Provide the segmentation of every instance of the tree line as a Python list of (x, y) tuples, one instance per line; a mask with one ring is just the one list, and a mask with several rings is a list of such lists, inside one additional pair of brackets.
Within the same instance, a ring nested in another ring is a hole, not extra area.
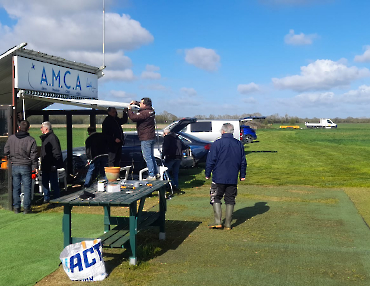
[[(296, 116), (290, 116), (286, 113), (283, 117), (278, 114), (268, 115), (265, 119), (260, 120), (264, 125), (268, 125), (276, 123), (281, 124), (287, 124), (292, 125), (300, 123), (309, 122), (319, 122), (319, 118), (314, 117), (312, 118), (300, 118)], [(227, 114), (223, 115), (216, 115), (212, 114), (208, 115), (195, 115), (194, 117), (198, 119), (208, 119), (212, 120), (219, 119), (223, 120), (228, 119), (238, 119), (251, 116), (256, 116), (260, 117), (263, 116), (259, 113), (244, 113), (239, 115), (237, 114), (231, 115)], [(169, 124), (173, 122), (182, 118), (170, 113), (166, 111), (161, 112), (163, 113), (156, 114), (156, 120), (157, 124)], [(352, 117), (342, 118), (336, 117), (331, 119), (336, 123), (370, 123), (370, 118), (356, 118)], [(90, 120), (89, 116), (85, 115), (73, 115), (72, 118), (72, 124), (89, 124)], [(66, 116), (62, 115), (54, 115), (50, 117), (50, 121), (54, 124), (66, 124)], [(41, 115), (33, 115), (26, 119), (32, 124), (38, 124), (42, 123), (43, 119)], [(107, 115), (96, 115), (96, 123), (101, 124)], [(117, 115), (122, 116), (119, 110)]]

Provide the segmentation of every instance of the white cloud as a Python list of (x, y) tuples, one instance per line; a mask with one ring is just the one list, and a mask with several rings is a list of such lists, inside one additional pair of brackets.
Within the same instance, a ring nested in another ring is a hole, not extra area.
[(279, 89), (290, 89), (301, 92), (311, 90), (327, 90), (336, 87), (347, 86), (353, 81), (361, 78), (370, 76), (370, 71), (366, 68), (360, 69), (354, 66), (348, 67), (342, 62), (336, 62), (329, 60), (318, 60), (306, 66), (301, 66), (301, 75), (288, 76), (280, 79), (278, 78), (272, 78), (272, 81), (275, 87)]
[(357, 90), (350, 90), (349, 92), (345, 93), (341, 96), (341, 101), (348, 103), (359, 104), (370, 104), (370, 86), (365, 85), (361, 85)]
[(356, 55), (354, 59), (355, 62), (370, 62), (370, 46), (366, 46), (365, 48), (365, 52), (361, 55)]
[(129, 95), (127, 92), (123, 91), (111, 90), (110, 93), (113, 97), (122, 98), (128, 98), (132, 95)]
[(104, 72), (105, 76), (100, 80), (106, 81), (110, 81), (113, 80), (129, 82), (136, 80), (132, 70), (131, 69), (119, 70), (108, 70), (110, 69), (104, 70)]
[(138, 21), (131, 19), (129, 15), (124, 14), (120, 15), (115, 13), (107, 13), (106, 16), (106, 45), (117, 49), (122, 48), (128, 50), (136, 49), (145, 44), (151, 43), (155, 39), (145, 28), (141, 27), (141, 25)]
[[(13, 1), (7, 0), (0, 0), (0, 3), (9, 15), (11, 17), (17, 21), (14, 27), (9, 28), (3, 27), (0, 30), (3, 35), (0, 47), (4, 50), (23, 42), (29, 42), (28, 48), (63, 56), (66, 51), (77, 51), (82, 50), (97, 51), (102, 49), (102, 19), (101, 4), (97, 1), (81, 0), (77, 1), (67, 0), (63, 1), (55, 0), (32, 0), (34, 1), (22, 0)], [(105, 13), (105, 46), (106, 52), (116, 52), (116, 50), (131, 50), (152, 42), (154, 38), (138, 21), (131, 19), (129, 15), (113, 13)]]
[(162, 76), (158, 73), (149, 71), (143, 71), (141, 75), (141, 78), (146, 79), (160, 79), (161, 77)]
[(253, 82), (252, 82), (248, 84), (239, 84), (237, 88), (237, 91), (242, 94), (247, 94), (259, 91), (260, 89), (258, 85)]
[(141, 77), (141, 78), (146, 79), (159, 79), (161, 78), (161, 74), (154, 71), (158, 71), (160, 68), (156, 66), (152, 65), (146, 65), (146, 70), (142, 72)]
[(183, 93), (189, 96), (196, 96), (197, 94), (196, 90), (193, 88), (188, 88), (184, 87), (180, 89), (182, 93)]
[(313, 41), (313, 39), (317, 38), (317, 36), (316, 34), (306, 35), (302, 33), (298, 34), (295, 34), (293, 29), (292, 28), (289, 32), (289, 34), (285, 35), (284, 39), (286, 44), (293, 45), (311, 45)]
[[(114, 70), (121, 70), (128, 69), (132, 67), (132, 62), (130, 58), (124, 55), (123, 51), (118, 51), (114, 53), (106, 53), (105, 56), (104, 63), (107, 69)], [(77, 51), (67, 51), (68, 59), (77, 61), (81, 62), (95, 66), (101, 66), (103, 63), (103, 56), (101, 52)]]
[(321, 93), (303, 93), (298, 95), (294, 97), (294, 99), (299, 105), (309, 107), (313, 106), (332, 105), (336, 102), (337, 102), (334, 98), (334, 93), (332, 92), (325, 92)]
[(199, 68), (208, 71), (216, 71), (218, 68), (220, 64), (220, 56), (212, 49), (208, 49), (201, 47), (196, 47), (192, 49), (186, 49), (185, 52), (185, 60), (186, 62)]

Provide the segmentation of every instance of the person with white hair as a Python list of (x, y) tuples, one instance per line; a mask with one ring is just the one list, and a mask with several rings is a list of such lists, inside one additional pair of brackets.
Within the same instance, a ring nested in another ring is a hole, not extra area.
[(63, 162), (61, 149), (59, 140), (57, 136), (53, 133), (51, 122), (46, 121), (41, 124), (41, 130), (42, 134), (40, 137), (42, 144), (40, 157), (41, 157), (42, 184), (44, 196), (44, 203), (49, 203), (51, 197), (49, 187), (49, 181), (53, 192), (53, 198), (59, 198), (60, 192), (57, 169), (63, 168)]
[[(235, 203), (235, 198), (237, 194), (237, 189), (238, 178), (239, 176), (241, 181), (245, 181), (247, 164), (244, 149), (244, 145), (238, 140), (233, 137), (234, 128), (232, 124), (226, 122), (222, 127), (221, 132), (222, 136), (212, 144), (207, 159), (205, 173), (206, 180), (210, 178), (212, 172), (211, 195), (211, 204), (213, 205), (214, 215), (214, 223), (208, 226), (211, 229), (223, 229), (230, 230), (231, 228), (232, 215)], [(225, 222), (224, 227), (221, 223), (222, 216), (221, 201), (223, 197), (227, 208), (226, 209)]]

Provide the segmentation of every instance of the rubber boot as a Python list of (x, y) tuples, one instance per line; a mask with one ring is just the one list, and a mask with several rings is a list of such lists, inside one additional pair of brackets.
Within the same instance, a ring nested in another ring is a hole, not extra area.
[(231, 230), (231, 226), (232, 216), (234, 208), (234, 205), (228, 204), (226, 204), (226, 209), (225, 220), (224, 229), (227, 230)]
[(213, 203), (214, 217), (214, 224), (210, 225), (209, 226), (210, 229), (222, 229), (221, 218), (222, 218), (222, 214), (221, 203)]

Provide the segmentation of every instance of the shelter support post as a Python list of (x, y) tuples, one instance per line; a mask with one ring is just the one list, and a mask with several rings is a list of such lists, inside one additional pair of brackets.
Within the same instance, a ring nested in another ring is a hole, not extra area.
[(92, 109), (90, 116), (90, 126), (92, 127), (96, 127), (96, 110), (94, 109)]
[(67, 126), (67, 174), (73, 174), (73, 161), (72, 150), (73, 146), (72, 127), (72, 113), (68, 113), (66, 116)]

